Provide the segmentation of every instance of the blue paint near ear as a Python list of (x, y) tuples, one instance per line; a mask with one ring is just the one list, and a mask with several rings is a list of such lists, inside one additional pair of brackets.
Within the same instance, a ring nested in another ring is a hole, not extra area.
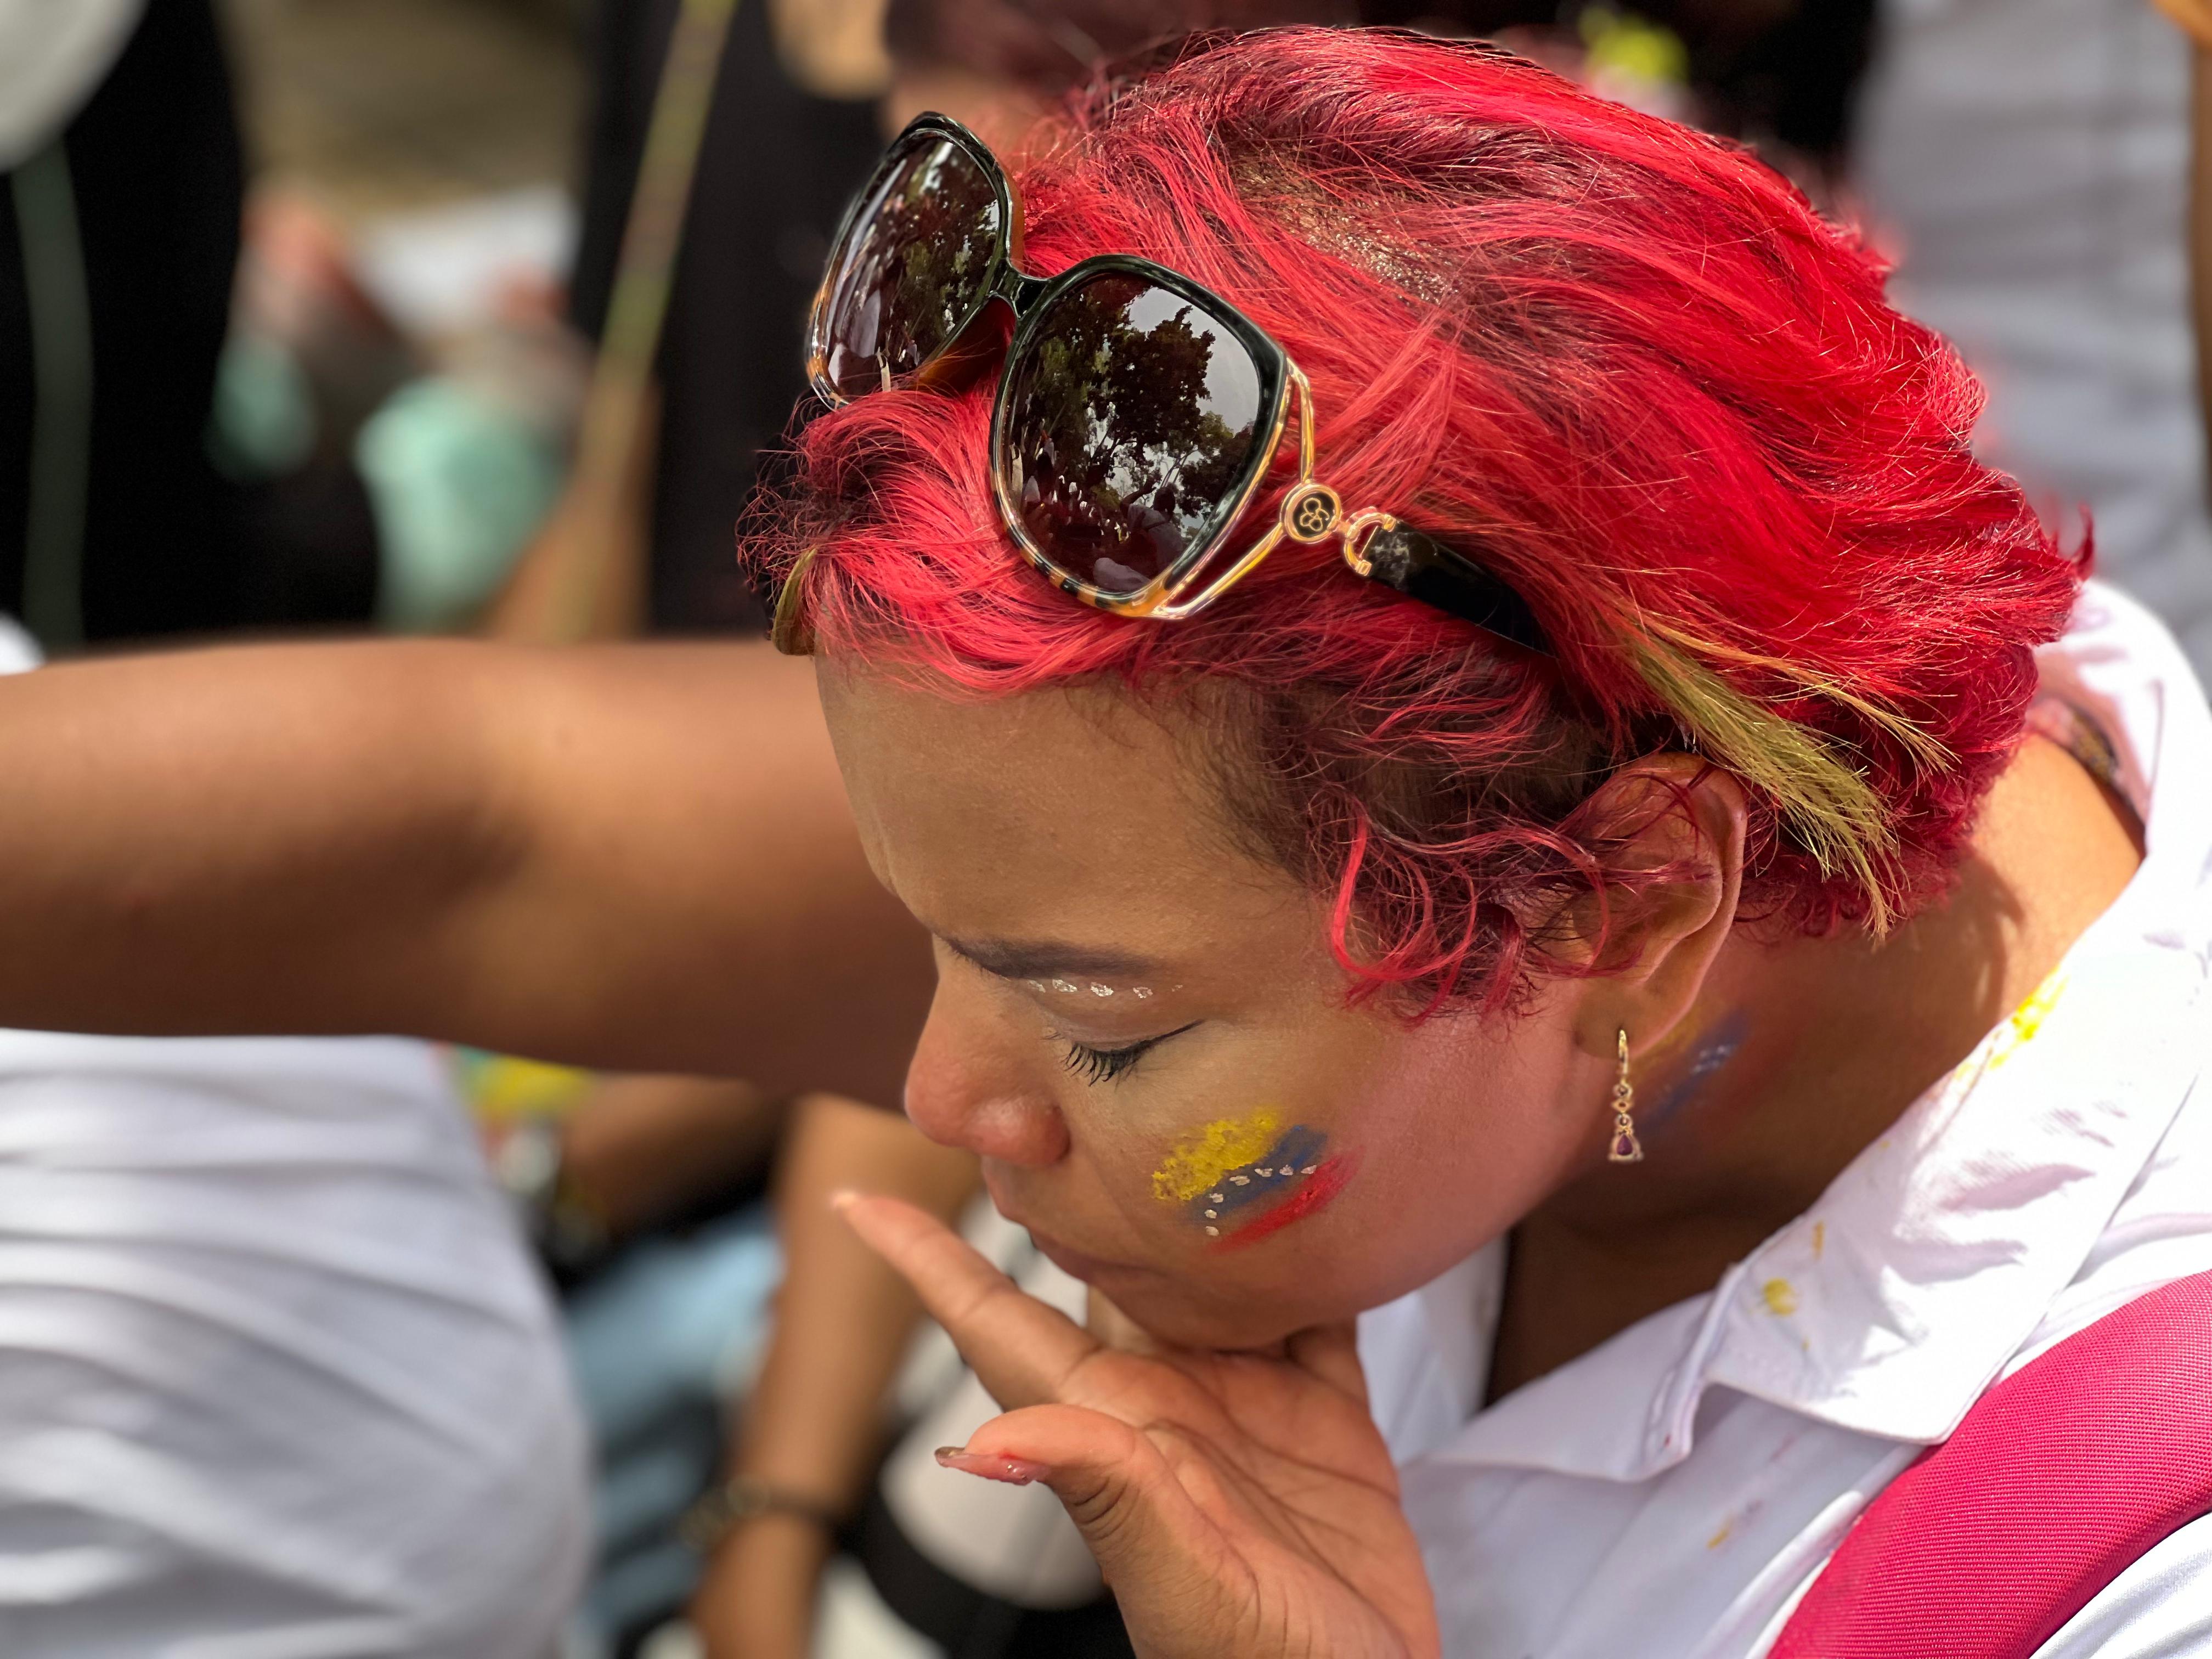
[(1652, 1104), (1637, 1111), (1638, 1127), (1645, 1132), (1658, 1127), (1695, 1101), (1712, 1079), (1732, 1060), (1740, 1049), (1747, 1033), (1747, 1018), (1741, 1010), (1733, 1011), (1710, 1031), (1692, 1055), (1686, 1070)]

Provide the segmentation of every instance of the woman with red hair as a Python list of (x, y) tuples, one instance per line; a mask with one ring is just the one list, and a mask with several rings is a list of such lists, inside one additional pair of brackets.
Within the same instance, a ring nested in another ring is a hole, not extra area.
[[(1978, 391), (1942, 342), (1890, 309), (1871, 257), (1744, 154), (1484, 49), (1393, 35), (1290, 30), (1221, 41), (1078, 107), (1012, 172), (941, 118), (909, 128), (849, 217), (816, 309), (814, 379), (829, 403), (744, 546), (787, 651), (811, 653), (867, 863), (935, 941), (937, 983), (904, 1087), (924, 1131), (978, 1152), (996, 1203), (1095, 1294), (1087, 1330), (1023, 1297), (935, 1222), (888, 1200), (845, 1199), (850, 1222), (912, 1280), (1008, 1412), (942, 1461), (989, 1479), (1047, 1481), (1085, 1531), (1146, 1656), (2212, 1653), (2210, 1345), (2212, 1112), (2203, 1075), (2212, 916), (2212, 718), (2170, 640), (2057, 552), (2013, 484), (1971, 453)], [(526, 665), (534, 717), (465, 650), (242, 656), (224, 665), (88, 669), (34, 707), (71, 740), (17, 738), (46, 810), (88, 828), (64, 859), (51, 827), (0, 829), (21, 868), (3, 925), (56, 946), (59, 972), (0, 974), (0, 1012), (35, 1020), (391, 1024), (597, 1060), (708, 1069), (735, 1053), (855, 1070), (890, 1048), (914, 985), (905, 937), (860, 898), (817, 769), (782, 762), (779, 850), (714, 836), (755, 801), (710, 702), (774, 680), (727, 649)], [(101, 759), (158, 692), (173, 744), (242, 729), (181, 793), (151, 754)], [(121, 820), (116, 777), (227, 826), (179, 854)], [(789, 701), (755, 741), (805, 751), (805, 714)], [(372, 741), (356, 709), (381, 695), (416, 712)]]
[[(2212, 1561), (2202, 1454), (2144, 1515), (2115, 1498), (2067, 1538), (1976, 1444), (2033, 1442), (1994, 1379), (2140, 1290), (2212, 1267), (2212, 1220), (2173, 1224), (2178, 1175), (2134, 1195), (2203, 1061), (2206, 711), (2171, 644), (2060, 556), (2014, 488), (1967, 447), (1980, 392), (1942, 342), (1888, 308), (1875, 263), (1746, 155), (1476, 48), (1292, 31), (1241, 39), (1097, 100), (1043, 139), (1011, 190), (963, 134), (919, 123), (855, 210), (816, 311), (817, 386), (842, 406), (806, 428), (793, 484), (746, 556), (780, 596), (781, 638), (811, 652), (871, 863), (939, 942), (939, 987), (906, 1088), (924, 1131), (980, 1152), (998, 1206), (1140, 1332), (1140, 1358), (1019, 1297), (938, 1227), (887, 1201), (854, 1200), (851, 1220), (914, 1280), (1010, 1412), (944, 1461), (988, 1478), (1048, 1480), (1085, 1528), (1144, 1653), (1430, 1653), (1482, 1655), (2150, 1651), (2112, 1633), (2131, 1562), (2155, 1545)], [(1989, 1522), (1929, 1602), (1868, 1592), (1955, 1526), (1962, 1481)], [(1973, 1433), (1874, 1510), (1785, 1632), (1790, 1607), (1869, 1497), (1963, 1419)], [(2188, 1651), (2212, 1651), (2212, 1577), (2197, 1573)], [(2124, 706), (2158, 681), (2172, 726), (2130, 730)], [(2191, 1054), (2154, 1080), (2117, 1059), (2180, 1041)], [(2149, 1226), (2173, 1255), (2120, 1266), (2118, 1235)], [(2069, 1419), (2076, 1460), (2109, 1468), (2108, 1443)], [(2123, 1358), (2082, 1386), (2127, 1395)]]

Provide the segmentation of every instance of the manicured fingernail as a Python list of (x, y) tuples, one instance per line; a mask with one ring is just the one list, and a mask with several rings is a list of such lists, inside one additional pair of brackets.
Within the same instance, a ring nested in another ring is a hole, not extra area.
[(973, 1453), (960, 1447), (945, 1447), (936, 1449), (935, 1459), (943, 1467), (1006, 1484), (1025, 1486), (1042, 1479), (1048, 1472), (1043, 1465), (1024, 1460)]

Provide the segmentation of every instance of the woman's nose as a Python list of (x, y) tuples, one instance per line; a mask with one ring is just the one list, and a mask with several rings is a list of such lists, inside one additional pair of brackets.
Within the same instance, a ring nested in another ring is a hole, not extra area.
[(983, 1158), (1020, 1165), (1046, 1166), (1066, 1156), (1070, 1145), (1066, 1123), (1050, 1094), (1035, 1082), (1036, 1056), (1006, 1053), (1007, 1036), (988, 1019), (960, 1019), (951, 1012), (941, 988), (907, 1075), (905, 1107), (908, 1117), (930, 1139), (969, 1150)]

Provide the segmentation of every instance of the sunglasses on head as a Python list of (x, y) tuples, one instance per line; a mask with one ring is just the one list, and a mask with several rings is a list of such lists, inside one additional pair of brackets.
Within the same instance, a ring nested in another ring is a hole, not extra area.
[[(1013, 316), (991, 425), (990, 472), (1000, 513), (1024, 555), (1066, 593), (1116, 615), (1180, 620), (1207, 606), (1286, 539), (1307, 545), (1337, 540), (1350, 569), (1538, 653), (1550, 649), (1526, 603), (1510, 587), (1452, 548), (1373, 507), (1351, 513), (1315, 472), (1312, 394), (1304, 375), (1279, 343), (1225, 300), (1178, 272), (1132, 255), (1097, 255), (1048, 280), (1020, 271), (1020, 205), (1003, 170), (979, 138), (948, 117), (923, 114), (896, 138), (842, 223), (809, 319), (810, 375), (816, 392), (834, 405), (881, 389), (952, 384), (988, 364), (1001, 335), (977, 325), (994, 300)], [(1226, 552), (1237, 524), (1273, 463), (1296, 402), (1298, 471), (1268, 529), (1239, 554)]]

